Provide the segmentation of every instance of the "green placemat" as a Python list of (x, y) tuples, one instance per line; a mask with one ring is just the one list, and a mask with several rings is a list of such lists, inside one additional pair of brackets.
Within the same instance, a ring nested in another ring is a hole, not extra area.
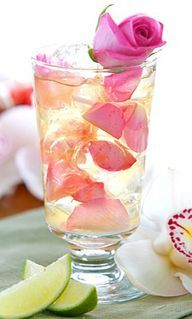
[[(0, 220), (0, 290), (7, 287), (21, 279), (21, 270), (23, 262), (26, 258), (28, 258), (40, 264), (46, 265), (61, 256), (67, 251), (67, 247), (64, 241), (52, 235), (48, 230), (43, 218), (43, 209), (38, 209), (12, 217)], [(75, 318), (88, 319), (169, 319), (192, 318), (192, 295), (186, 295), (186, 296), (174, 298), (162, 298), (149, 296), (145, 296), (136, 300), (113, 305), (100, 305), (91, 313)], [(59, 317), (46, 313), (33, 317), (36, 319), (55, 319)]]

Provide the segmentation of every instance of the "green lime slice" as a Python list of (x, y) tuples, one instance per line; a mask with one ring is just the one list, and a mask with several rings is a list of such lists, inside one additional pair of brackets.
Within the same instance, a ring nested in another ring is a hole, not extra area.
[[(60, 296), (52, 305), (48, 307), (48, 310), (57, 314), (67, 316), (74, 316), (83, 314), (92, 310), (96, 307), (97, 303), (97, 292), (95, 286), (85, 284), (72, 279), (71, 278), (68, 285)], [(39, 272), (41, 272), (46, 268), (33, 262), (29, 260), (26, 260), (24, 265), (23, 278), (27, 278), (35, 275)]]
[(58, 298), (67, 285), (69, 281), (71, 273), (71, 265), (70, 256), (66, 255), (63, 259), (58, 260), (50, 265), (48, 267), (37, 273), (34, 276), (22, 281), (15, 285), (1, 292), (0, 293), (0, 319), (17, 319), (26, 318), (44, 310)]

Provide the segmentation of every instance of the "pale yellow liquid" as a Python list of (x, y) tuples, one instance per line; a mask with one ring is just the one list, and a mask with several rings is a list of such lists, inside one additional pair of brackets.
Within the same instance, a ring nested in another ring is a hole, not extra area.
[[(110, 220), (109, 227), (104, 227), (94, 226), (94, 217), (92, 226), (85, 228), (81, 227), (73, 228), (72, 232), (77, 234), (98, 235), (112, 235), (116, 233), (128, 233), (134, 230), (139, 224), (139, 217), (141, 202), (142, 180), (144, 172), (145, 158), (145, 152), (139, 153), (134, 152), (128, 148), (123, 137), (116, 139), (104, 131), (95, 127), (84, 119), (82, 116), (95, 102), (105, 102), (106, 98), (103, 86), (103, 79), (99, 75), (83, 80), (79, 78), (68, 83), (64, 76), (50, 75), (41, 77), (35, 76), (36, 101), (38, 122), (41, 144), (41, 151), (43, 162), (43, 176), (45, 200), (46, 220), (53, 231), (61, 235), (69, 231), (66, 226), (69, 218), (77, 206), (82, 204), (75, 200), (70, 196), (65, 196), (56, 200), (47, 200), (47, 173), (49, 161), (56, 160), (62, 160), (62, 152), (66, 150), (65, 156), (74, 162), (77, 167), (85, 172), (95, 181), (104, 183), (106, 192), (112, 198), (120, 200), (127, 212), (127, 220), (125, 228), (120, 219), (118, 231), (110, 228)], [(96, 165), (88, 153), (83, 153), (83, 146), (93, 140), (102, 140), (120, 144), (127, 148), (130, 153), (136, 158), (135, 164), (128, 169), (113, 172), (103, 169)], [(116, 103), (120, 107), (126, 106), (128, 102), (131, 103), (136, 101), (144, 107), (149, 119), (154, 81), (154, 71), (148, 67), (139, 85), (132, 96), (132, 100)], [(60, 148), (55, 150), (54, 145), (60, 140)], [(64, 140), (70, 145), (66, 147), (66, 143), (62, 144)]]

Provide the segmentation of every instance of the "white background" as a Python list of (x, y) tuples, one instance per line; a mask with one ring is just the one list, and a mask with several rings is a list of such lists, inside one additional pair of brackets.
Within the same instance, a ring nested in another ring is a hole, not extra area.
[(192, 58), (192, 40), (191, 33), (192, 27), (191, 0), (118, 0), (114, 1), (96, 0), (0, 0), (0, 39), (1, 43), (0, 58), (0, 72), (19, 80), (30, 80), (32, 76), (30, 62), (30, 56), (33, 49), (47, 44), (71, 42), (89, 41), (93, 39), (94, 31), (98, 15), (107, 4), (112, 2), (116, 5), (109, 10), (114, 19), (118, 22), (132, 14), (141, 12), (152, 16), (164, 23), (165, 27), (164, 37), (167, 41), (167, 46), (160, 59), (158, 66), (151, 130), (150, 150), (151, 158), (155, 163), (157, 167), (162, 165), (190, 167), (192, 171), (192, 97), (192, 82), (191, 78), (192, 70), (191, 62)]

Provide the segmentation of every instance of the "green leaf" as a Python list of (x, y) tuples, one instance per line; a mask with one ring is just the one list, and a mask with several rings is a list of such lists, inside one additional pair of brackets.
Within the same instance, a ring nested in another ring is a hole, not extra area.
[(88, 53), (91, 59), (95, 62), (97, 62), (96, 58), (94, 57), (93, 48), (89, 48), (88, 51)]
[(96, 26), (96, 30), (94, 31), (97, 31), (101, 17), (107, 10), (108, 8), (114, 5), (115, 4), (110, 4), (108, 5), (103, 9), (98, 18), (98, 21)]

